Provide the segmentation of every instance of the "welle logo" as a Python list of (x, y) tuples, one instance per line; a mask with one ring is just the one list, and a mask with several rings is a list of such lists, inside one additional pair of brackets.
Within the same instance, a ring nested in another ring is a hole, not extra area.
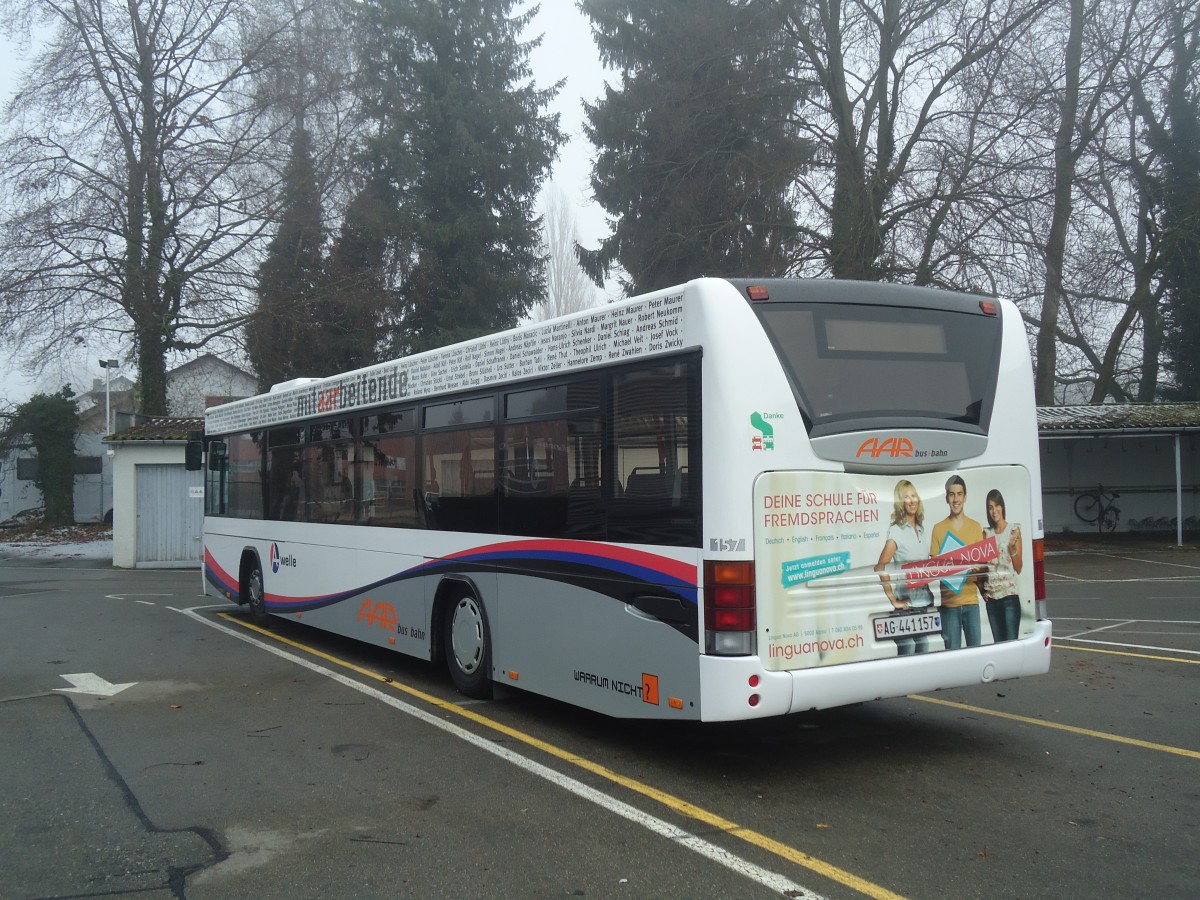
[(271, 546), (269, 554), (270, 566), (273, 573), (278, 573), (281, 567), (297, 568), (297, 559), (292, 555), (283, 555), (280, 550), (277, 544), (273, 542)]

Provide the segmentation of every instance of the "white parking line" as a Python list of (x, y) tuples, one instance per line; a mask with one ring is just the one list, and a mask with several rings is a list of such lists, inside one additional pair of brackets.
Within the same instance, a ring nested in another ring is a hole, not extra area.
[(1200, 575), (1188, 575), (1168, 576), (1149, 578), (1086, 578), (1046, 572), (1047, 584), (1124, 584), (1177, 583), (1189, 584), (1200, 583)]
[(1133, 624), (1136, 620), (1121, 620), (1111, 624), (1079, 632), (1075, 635), (1069, 635), (1058, 638), (1067, 640), (1076, 639), (1078, 635), (1082, 635), (1093, 634), (1110, 629), (1118, 628), (1127, 625)]
[(1161, 560), (1154, 560), (1140, 559), (1136, 557), (1121, 556), (1113, 554), (1104, 554), (1110, 558), (1125, 561), (1144, 563), (1156, 566), (1166, 566), (1200, 571), (1200, 566)]
[(1063, 617), (1055, 616), (1053, 620), (1055, 623), (1076, 622), (1144, 623), (1154, 625), (1176, 625), (1195, 626), (1200, 625), (1200, 620), (1151, 619), (1142, 618), (1131, 620), (1120, 618), (1113, 618), (1086, 616)]
[(1200, 650), (1190, 650), (1149, 645), (1145, 645), (1116, 641), (1098, 641), (1071, 637), (1069, 638), (1058, 638), (1054, 640), (1068, 640), (1074, 643), (1098, 645), (1170, 653), (1200, 656)]
[(721, 847), (504, 747), (487, 738), (481, 737), (382, 691), (199, 615), (199, 611), (213, 606), (184, 609), (169, 608), (197, 621), (386, 704), (403, 713), (441, 730), (630, 821), (683, 846), (757, 883), (776, 894), (808, 900), (822, 900), (821, 896), (778, 874), (758, 866)]

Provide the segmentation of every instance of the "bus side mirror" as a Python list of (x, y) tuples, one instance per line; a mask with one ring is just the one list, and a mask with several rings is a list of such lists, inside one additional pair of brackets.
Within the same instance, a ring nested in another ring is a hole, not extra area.
[(215, 472), (226, 470), (228, 461), (227, 456), (227, 444), (219, 441), (214, 441), (209, 443), (208, 448), (208, 469)]
[(188, 471), (200, 471), (203, 467), (203, 432), (189, 432), (188, 439), (185, 449), (185, 469)]

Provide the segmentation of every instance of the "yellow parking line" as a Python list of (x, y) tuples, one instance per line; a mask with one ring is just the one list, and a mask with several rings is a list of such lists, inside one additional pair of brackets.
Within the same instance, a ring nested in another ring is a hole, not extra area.
[(1124, 656), (1135, 658), (1186, 664), (1200, 665), (1200, 660), (1185, 659), (1124, 651), (1108, 650), (1071, 646), (1067, 646), (1060, 642), (1073, 639), (1069, 638), (1056, 638), (1054, 644), (1055, 650), (1065, 650), (1077, 652), (1087, 652), (1100, 654)]
[(910, 699), (1000, 718), (1071, 733), (1181, 756), (1194, 759), (1200, 759), (1200, 751), (1170, 746), (1083, 728), (1019, 715), (937, 698), (914, 694), (907, 697)]
[(877, 900), (904, 900), (903, 896), (790, 846), (733, 822), (694, 804), (618, 773), (582, 756), (500, 723), (481, 714), (392, 679), (378, 673), (257, 626), (229, 613), (217, 613), (221, 618), (367, 678), (387, 685), (446, 712), (452, 713), (511, 738), (644, 796), (684, 816), (698, 821)]

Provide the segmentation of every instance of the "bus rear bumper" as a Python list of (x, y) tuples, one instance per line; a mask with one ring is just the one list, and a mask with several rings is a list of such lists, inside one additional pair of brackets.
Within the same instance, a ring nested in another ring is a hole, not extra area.
[[(1032, 634), (1020, 640), (949, 651), (781, 672), (762, 672), (757, 656), (718, 660), (709, 656), (701, 661), (701, 689), (704, 700), (703, 718), (708, 721), (746, 719), (823, 709), (917, 693), (975, 685), (1046, 673), (1050, 667), (1052, 623), (1048, 620), (1036, 621)], [(753, 675), (758, 675), (757, 683), (752, 685)]]

